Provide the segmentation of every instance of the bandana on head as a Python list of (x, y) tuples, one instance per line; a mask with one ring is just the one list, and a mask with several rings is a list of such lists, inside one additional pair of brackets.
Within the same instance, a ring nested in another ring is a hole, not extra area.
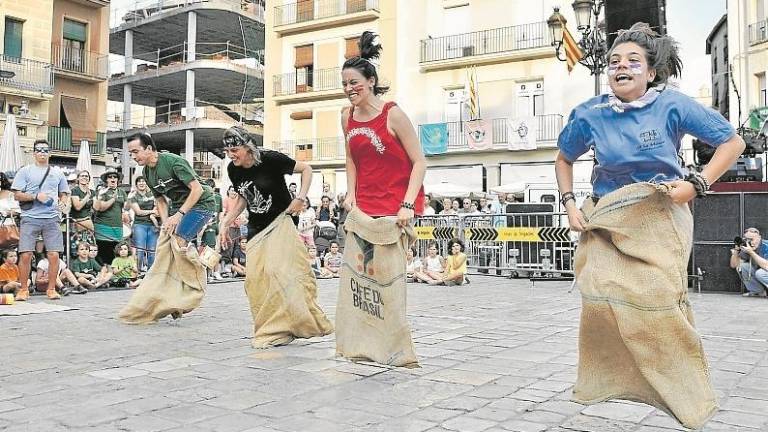
[(655, 88), (649, 88), (643, 96), (636, 100), (629, 102), (624, 102), (618, 99), (612, 91), (608, 91), (608, 102), (594, 105), (592, 108), (596, 109), (605, 108), (610, 108), (618, 113), (622, 113), (627, 110), (638, 109), (642, 108), (651, 104), (655, 101), (660, 93), (660, 91)]

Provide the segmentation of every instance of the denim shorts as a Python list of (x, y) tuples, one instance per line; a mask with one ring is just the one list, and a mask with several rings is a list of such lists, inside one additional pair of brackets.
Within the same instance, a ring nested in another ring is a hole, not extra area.
[(176, 228), (175, 234), (180, 237), (189, 242), (197, 238), (198, 235), (214, 217), (214, 213), (209, 211), (193, 208), (184, 215)]
[(38, 218), (22, 217), (20, 222), (19, 237), (20, 237), (18, 249), (19, 252), (30, 252), (35, 251), (35, 244), (39, 236), (42, 236), (44, 242), (45, 248), (48, 252), (64, 252), (63, 237), (60, 227), (60, 220), (58, 217), (50, 218)]

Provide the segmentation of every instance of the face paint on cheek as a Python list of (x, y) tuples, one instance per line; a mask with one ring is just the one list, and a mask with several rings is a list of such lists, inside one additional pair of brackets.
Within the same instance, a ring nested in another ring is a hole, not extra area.
[(353, 92), (360, 94), (359, 93), (366, 87), (362, 84), (355, 84), (357, 85), (353, 85), (352, 88)]
[(608, 76), (612, 76), (616, 75), (618, 69), (618, 65), (608, 65), (607, 72)]
[(634, 75), (641, 75), (643, 72), (643, 67), (641, 63), (639, 62), (630, 62), (629, 66), (630, 72)]

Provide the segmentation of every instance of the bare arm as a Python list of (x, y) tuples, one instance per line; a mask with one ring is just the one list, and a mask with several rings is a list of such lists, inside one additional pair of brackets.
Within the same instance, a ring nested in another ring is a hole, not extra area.
[(79, 211), (80, 210), (84, 207), (87, 202), (89, 197), (90, 197), (90, 190), (89, 190), (82, 199), (76, 195), (72, 195), (71, 198), (72, 206), (75, 210)]
[(186, 199), (182, 205), (179, 209), (180, 212), (186, 213), (193, 208), (203, 194), (203, 190), (202, 186), (199, 181), (193, 180), (187, 185), (190, 189), (190, 192)]
[[(561, 195), (573, 191), (573, 163), (567, 159), (561, 152), (558, 152), (555, 160), (555, 171), (559, 190)], [(568, 215), (570, 229), (579, 232), (584, 231), (586, 223), (586, 219), (580, 209), (576, 206), (576, 202), (572, 199), (565, 203), (565, 208)]]
[(351, 156), (349, 144), (346, 138), (347, 128), (349, 116), (349, 108), (342, 109), (341, 120), (341, 125), (344, 133), (346, 161), (345, 165), (347, 176), (347, 189), (345, 202), (341, 204), (346, 206), (348, 210), (357, 203), (355, 194), (356, 190), (356, 177), (357, 175), (356, 166)]
[(388, 126), (391, 130), (389, 131), (400, 140), (413, 166), (410, 176), (407, 191), (402, 201), (413, 204), (422, 186), (426, 170), (426, 161), (413, 125), (401, 108), (395, 106), (390, 111), (390, 115), (388, 118)]
[(105, 190), (102, 194), (98, 194), (94, 199), (93, 205), (93, 209), (97, 211), (104, 211), (108, 209), (115, 203), (117, 195), (117, 191), (115, 189), (115, 196), (107, 200), (100, 200), (104, 196)]
[(735, 134), (731, 139), (717, 147), (715, 153), (710, 162), (703, 169), (702, 174), (711, 184), (718, 180), (733, 164), (742, 153), (745, 148), (745, 144), (742, 138)]
[(731, 249), (731, 255), (729, 264), (732, 269), (738, 269), (742, 261), (740, 258), (739, 253), (739, 249), (737, 248), (733, 248), (735, 249)]
[(159, 196), (155, 198), (156, 202), (156, 206), (162, 222), (164, 222), (168, 217), (168, 204), (164, 196)]

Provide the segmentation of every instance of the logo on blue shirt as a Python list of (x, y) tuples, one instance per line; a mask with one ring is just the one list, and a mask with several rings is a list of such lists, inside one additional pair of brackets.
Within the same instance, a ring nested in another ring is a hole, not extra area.
[(664, 143), (660, 133), (656, 129), (652, 129), (641, 132), (639, 136), (640, 140), (640, 143), (637, 148), (641, 151), (646, 151), (654, 149), (661, 147)]

